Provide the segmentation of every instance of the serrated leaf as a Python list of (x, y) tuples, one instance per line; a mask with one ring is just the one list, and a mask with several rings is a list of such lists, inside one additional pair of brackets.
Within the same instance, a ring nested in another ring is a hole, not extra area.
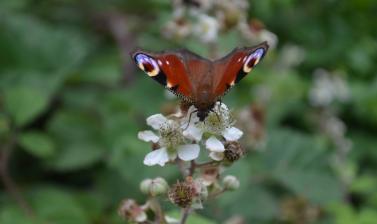
[(46, 134), (42, 132), (32, 131), (34, 132), (30, 132), (22, 133), (19, 138), (20, 142), (20, 143), (24, 150), (38, 157), (45, 158), (51, 156), (55, 151), (55, 145), (52, 139)]

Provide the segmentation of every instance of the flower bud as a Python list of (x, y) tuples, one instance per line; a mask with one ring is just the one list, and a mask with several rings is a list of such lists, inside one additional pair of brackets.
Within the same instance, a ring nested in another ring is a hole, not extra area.
[(122, 201), (120, 207), (119, 205), (118, 213), (121, 217), (129, 221), (134, 222), (141, 223), (146, 221), (147, 220), (147, 216), (143, 209), (132, 199), (126, 199)]
[(168, 185), (166, 181), (162, 178), (160, 177), (158, 177), (154, 179), (146, 179), (142, 181), (140, 185), (140, 189), (142, 193), (147, 194), (154, 197), (158, 195), (164, 194), (166, 193), (168, 189)]
[(149, 190), (152, 183), (152, 179), (144, 179), (140, 184), (140, 188), (141, 192), (145, 194), (149, 194)]
[(229, 190), (231, 191), (235, 190), (239, 188), (240, 184), (239, 180), (234, 176), (230, 175), (223, 177), (223, 183), (225, 190)]
[(168, 192), (168, 196), (171, 202), (179, 206), (180, 207), (185, 208), (191, 205), (193, 198), (195, 195), (195, 191), (194, 186), (192, 182), (184, 181), (186, 182), (178, 182), (174, 185), (172, 187)]
[(243, 149), (239, 143), (235, 141), (230, 141), (225, 143), (225, 148), (224, 155), (227, 161), (232, 162), (236, 161), (241, 158), (244, 154), (244, 150)]

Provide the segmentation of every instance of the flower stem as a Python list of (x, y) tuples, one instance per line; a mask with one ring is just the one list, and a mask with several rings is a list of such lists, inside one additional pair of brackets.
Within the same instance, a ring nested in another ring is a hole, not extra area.
[(156, 215), (156, 219), (157, 223), (164, 224), (166, 224), (165, 215), (163, 210), (159, 202), (155, 197), (151, 197), (149, 200), (149, 204), (151, 208), (154, 212)]
[(196, 168), (204, 168), (218, 165), (220, 162), (221, 161), (210, 161), (208, 162), (203, 163), (199, 164), (196, 164)]
[(214, 199), (218, 196), (225, 192), (226, 190), (227, 189), (223, 189), (221, 190), (220, 190), (211, 194), (208, 196), (208, 200), (210, 200)]
[(194, 173), (196, 168), (196, 164), (195, 160), (192, 160), (190, 164), (189, 172), (189, 176), (193, 176)]
[(190, 207), (186, 207), (188, 208), (184, 208), (183, 207), (182, 212), (181, 218), (179, 224), (185, 224), (187, 220), (190, 213), (190, 209), (191, 211)]

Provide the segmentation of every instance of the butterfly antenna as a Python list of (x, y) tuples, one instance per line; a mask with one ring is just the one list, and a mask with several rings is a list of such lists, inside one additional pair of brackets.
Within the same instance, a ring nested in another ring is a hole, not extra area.
[(192, 114), (198, 111), (199, 110), (195, 110), (191, 112), (189, 116), (189, 120), (186, 127), (183, 129), (186, 130), (188, 128), (191, 121)]

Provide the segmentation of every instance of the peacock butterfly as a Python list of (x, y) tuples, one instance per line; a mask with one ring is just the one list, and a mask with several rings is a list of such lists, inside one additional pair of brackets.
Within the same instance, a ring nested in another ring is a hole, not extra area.
[(202, 57), (185, 49), (171, 51), (157, 52), (150, 52), (141, 50), (137, 50), (131, 53), (131, 56), (139, 68), (152, 78), (182, 99), (185, 102), (195, 106), (197, 109), (197, 115), (200, 121), (204, 121), (210, 111), (212, 111), (215, 103), (221, 99), (228, 91), (251, 71), (255, 65), (259, 63), (266, 53), (268, 49), (267, 41), (253, 47), (237, 48), (224, 57), (213, 61)]

